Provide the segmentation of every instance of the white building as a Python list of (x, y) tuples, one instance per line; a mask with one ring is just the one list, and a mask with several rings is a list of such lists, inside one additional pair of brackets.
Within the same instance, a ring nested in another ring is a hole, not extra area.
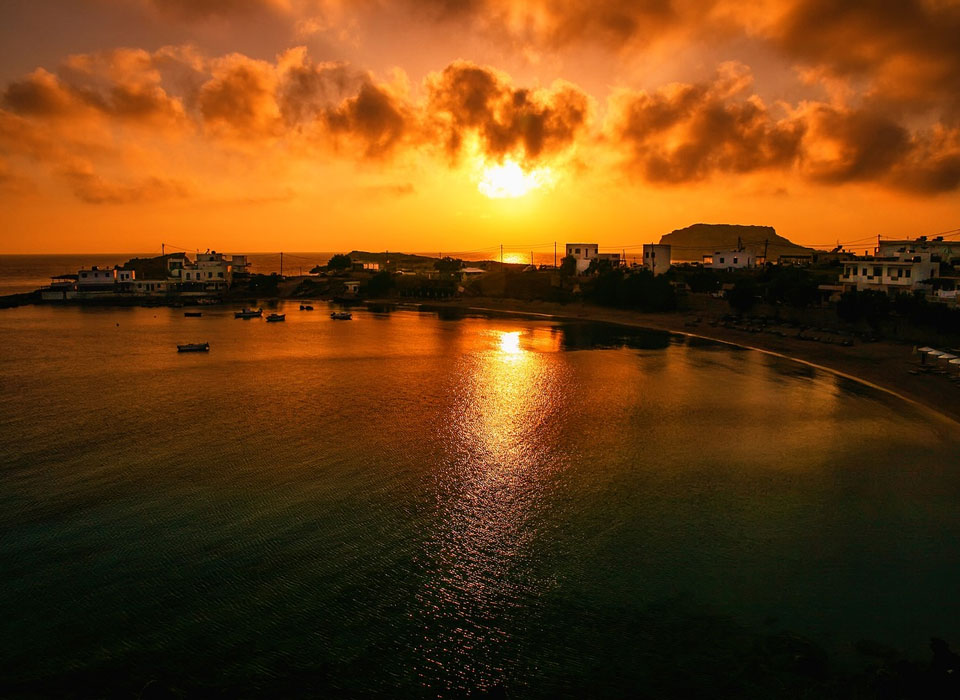
[(571, 256), (576, 259), (576, 269), (577, 273), (584, 273), (590, 265), (591, 261), (599, 257), (598, 244), (592, 243), (566, 243), (566, 256)]
[(77, 284), (80, 289), (96, 287), (111, 287), (117, 283), (117, 270), (114, 268), (100, 268), (96, 265), (88, 269), (80, 269), (77, 274)]
[(743, 250), (726, 250), (716, 252), (711, 256), (705, 256), (710, 258), (709, 267), (713, 269), (721, 269), (726, 270), (752, 268), (756, 266), (756, 258), (753, 253)]
[(868, 290), (880, 291), (890, 294), (930, 289), (921, 284), (939, 276), (940, 262), (932, 260), (933, 256), (930, 252), (916, 254), (901, 253), (896, 257), (884, 257), (861, 259), (844, 263), (844, 268), (839, 280), (846, 291), (855, 290), (859, 291)]
[(943, 261), (949, 261), (955, 259), (960, 259), (960, 240), (945, 240), (942, 236), (928, 239), (925, 235), (913, 240), (880, 240), (877, 255), (885, 258), (927, 253), (938, 258)]
[(170, 277), (178, 277), (192, 288), (197, 289), (198, 285), (202, 285), (204, 291), (222, 291), (230, 286), (235, 273), (245, 272), (249, 264), (244, 256), (233, 256), (228, 259), (222, 254), (215, 251), (208, 251), (201, 254), (197, 254), (196, 261), (192, 263), (185, 259), (179, 269), (170, 269)]
[(651, 271), (656, 275), (662, 274), (668, 271), (671, 265), (671, 246), (668, 244), (643, 244), (643, 267)]

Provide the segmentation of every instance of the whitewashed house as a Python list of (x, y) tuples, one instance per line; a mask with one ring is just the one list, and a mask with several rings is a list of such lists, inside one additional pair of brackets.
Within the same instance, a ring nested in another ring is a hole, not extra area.
[(566, 256), (573, 257), (576, 261), (576, 270), (578, 274), (585, 272), (593, 260), (599, 257), (598, 244), (592, 243), (566, 243)]
[(939, 276), (940, 264), (930, 252), (920, 253), (901, 252), (895, 257), (864, 258), (857, 260), (845, 262), (839, 281), (846, 291), (855, 290), (859, 291), (868, 290), (880, 291), (890, 294), (901, 292), (924, 291), (930, 288), (922, 284)]
[(644, 244), (642, 248), (643, 252), (643, 267), (651, 271), (656, 275), (662, 274), (668, 271), (671, 265), (671, 246), (668, 244)]
[(752, 268), (756, 266), (756, 258), (754, 254), (745, 250), (726, 250), (722, 251), (716, 251), (710, 258), (709, 263), (705, 261), (705, 265), (713, 269), (718, 269), (727, 270)]

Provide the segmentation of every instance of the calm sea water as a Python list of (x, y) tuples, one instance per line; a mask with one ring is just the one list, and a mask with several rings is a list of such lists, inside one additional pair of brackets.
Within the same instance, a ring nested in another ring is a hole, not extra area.
[[(286, 303), (286, 323), (235, 320), (229, 308), (204, 309), (202, 318), (184, 318), (182, 309), (24, 307), (0, 311), (0, 646), (1, 694), (148, 696), (151, 689), (198, 695), (461, 696), (469, 691), (514, 697), (665, 696), (665, 687), (703, 697), (774, 697), (785, 686), (767, 658), (753, 665), (760, 639), (805, 637), (843, 664), (856, 640), (869, 639), (920, 656), (932, 634), (960, 642), (960, 510), (960, 448), (955, 425), (847, 381), (768, 356), (651, 332), (513, 319), (446, 318), (410, 311), (356, 311), (352, 322), (331, 322), (322, 303), (312, 314)], [(209, 341), (210, 354), (176, 354), (176, 343)]]

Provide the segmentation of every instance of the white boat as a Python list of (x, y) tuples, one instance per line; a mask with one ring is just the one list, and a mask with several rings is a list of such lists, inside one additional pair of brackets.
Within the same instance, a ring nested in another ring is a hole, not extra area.
[(332, 312), (330, 315), (331, 319), (338, 320), (352, 320), (352, 313), (348, 311), (342, 311), (340, 312)]
[(255, 310), (253, 310), (245, 307), (242, 311), (235, 312), (235, 318), (251, 318), (262, 317), (262, 308)]
[(178, 352), (209, 352), (209, 343), (196, 343), (194, 344), (178, 344), (177, 346)]
[(285, 314), (271, 313), (266, 318), (266, 322), (280, 322), (285, 321)]

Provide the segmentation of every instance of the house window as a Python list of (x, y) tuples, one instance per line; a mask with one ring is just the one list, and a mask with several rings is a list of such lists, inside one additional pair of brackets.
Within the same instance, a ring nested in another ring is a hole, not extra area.
[(82, 273), (81, 276), (83, 278), (87, 278), (87, 273)]
[(218, 276), (219, 278), (223, 278), (224, 277), (224, 273), (222, 272), (218, 272)]
[(873, 275), (877, 277), (883, 276), (882, 275), (882, 268), (880, 267), (874, 267), (873, 271)]
[(867, 276), (867, 269), (865, 266), (862, 270), (861, 275), (863, 276)]
[(905, 270), (905, 276), (906, 278), (910, 278), (911, 276), (911, 269), (909, 268)]
[(722, 257), (720, 257), (720, 262), (722, 265), (725, 261), (726, 260)]
[(733, 264), (737, 264), (739, 258), (735, 257), (733, 259)]
[(212, 272), (208, 272), (208, 279), (211, 278), (212, 278)]

